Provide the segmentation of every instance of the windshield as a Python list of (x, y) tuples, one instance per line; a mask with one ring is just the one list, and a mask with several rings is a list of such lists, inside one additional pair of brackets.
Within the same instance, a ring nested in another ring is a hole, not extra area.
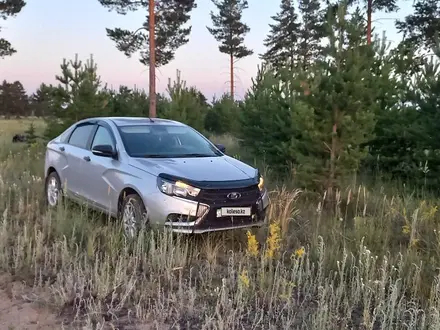
[(119, 126), (118, 128), (126, 150), (130, 157), (161, 158), (192, 157), (214, 157), (223, 155), (220, 151), (215, 148), (211, 143), (195, 130), (187, 126), (161, 125), (133, 125), (131, 126)]

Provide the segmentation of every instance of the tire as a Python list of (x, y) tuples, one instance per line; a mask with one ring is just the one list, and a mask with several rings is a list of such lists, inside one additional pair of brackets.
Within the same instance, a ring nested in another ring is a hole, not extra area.
[(61, 181), (58, 174), (54, 171), (49, 174), (46, 179), (45, 184), (45, 197), (46, 205), (50, 207), (50, 208), (54, 208), (58, 206), (62, 197), (62, 192)]
[(120, 220), (123, 226), (125, 236), (130, 239), (136, 237), (139, 233), (141, 229), (148, 229), (149, 225), (148, 216), (147, 211), (142, 200), (139, 195), (135, 194), (130, 194), (125, 197), (122, 203), (120, 210)]

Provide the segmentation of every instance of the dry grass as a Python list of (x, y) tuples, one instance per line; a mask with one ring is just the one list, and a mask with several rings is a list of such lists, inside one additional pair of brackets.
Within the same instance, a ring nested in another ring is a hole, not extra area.
[(387, 196), (380, 191), (370, 192), (363, 187), (350, 188), (340, 194), (339, 202), (331, 212), (321, 209), (319, 201), (311, 202), (301, 200), (301, 192), (276, 187), (271, 193), (270, 226), (259, 231), (242, 231), (192, 237), (173, 235), (164, 231), (145, 233), (134, 242), (125, 242), (118, 225), (77, 206), (64, 205), (54, 212), (47, 212), (43, 206), (42, 153), (37, 148), (14, 154), (0, 151), (0, 269), (35, 289), (33, 299), (41, 301), (60, 313), (66, 323), (82, 329), (127, 328), (129, 324), (138, 329), (429, 329), (440, 329), (439, 235), (440, 218), (434, 201), (419, 201), (407, 196)]

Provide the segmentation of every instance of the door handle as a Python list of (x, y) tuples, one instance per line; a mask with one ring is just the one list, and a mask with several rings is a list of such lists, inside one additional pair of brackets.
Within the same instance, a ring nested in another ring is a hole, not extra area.
[(62, 147), (59, 147), (60, 152), (61, 151), (65, 151), (65, 148), (61, 146)]
[(88, 156), (84, 156), (83, 159), (88, 162), (92, 159)]

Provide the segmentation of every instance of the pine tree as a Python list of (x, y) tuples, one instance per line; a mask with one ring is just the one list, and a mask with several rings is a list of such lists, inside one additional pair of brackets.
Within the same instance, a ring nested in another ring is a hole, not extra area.
[(298, 46), (298, 56), (303, 70), (307, 70), (311, 63), (317, 59), (321, 55), (322, 48), (320, 44), (323, 37), (323, 24), (322, 20), (323, 14), (319, 0), (299, 0), (299, 11), (301, 15), (301, 26), (298, 38), (299, 41)]
[(366, 33), (367, 43), (371, 45), (372, 39), (372, 14), (377, 11), (384, 11), (388, 13), (397, 11), (400, 8), (396, 5), (398, 0), (344, 0), (342, 1), (338, 0), (337, 4), (331, 6), (335, 9), (342, 5), (347, 7), (354, 6), (362, 5), (365, 9), (367, 18)]
[[(23, 8), (26, 4), (26, 2), (22, 0), (4, 0), (0, 2), (0, 18), (5, 20), (9, 17), (15, 17), (19, 13), (20, 13)], [(3, 38), (0, 38), (0, 58), (4, 58), (4, 57), (13, 55), (16, 51), (12, 46), (10, 42)], [(1, 25), (0, 27), (0, 33), (1, 31)]]
[(49, 109), (49, 116), (45, 118), (48, 123), (45, 134), (50, 139), (59, 134), (70, 125), (79, 120), (90, 117), (99, 116), (105, 116), (108, 112), (108, 94), (100, 89), (101, 85), (100, 78), (97, 73), (97, 66), (92, 55), (84, 64), (75, 54), (75, 59), (68, 61), (65, 58), (60, 66), (61, 70), (61, 75), (56, 75), (56, 79), (61, 83), (51, 91), (51, 105)]
[(28, 115), (29, 105), (29, 100), (25, 90), (23, 86), (20, 81), (16, 81), (12, 83), (8, 83), (5, 79), (0, 87), (0, 114), (5, 116), (8, 118), (12, 116), (18, 117)]
[[(313, 108), (304, 100), (299, 98), (296, 91), (298, 78), (295, 70), (286, 69), (279, 72), (276, 77), (272, 68), (264, 65), (258, 71), (255, 79), (252, 79), (252, 85), (245, 97), (240, 116), (240, 126), (239, 135), (242, 145), (254, 154), (263, 159), (274, 171), (274, 175), (284, 175), (299, 164), (313, 164), (318, 162), (313, 153), (317, 145), (314, 140), (316, 133), (315, 123), (317, 122)], [(299, 181), (295, 180), (295, 185), (303, 186), (305, 182), (302, 177)], [(308, 186), (314, 183), (309, 181)]]
[(205, 118), (205, 128), (210, 132), (217, 134), (221, 134), (230, 133), (234, 134), (238, 129), (239, 123), (237, 120), (237, 114), (239, 110), (236, 101), (235, 103), (227, 92), (218, 99), (213, 98), (212, 103), (212, 107), (209, 108), (207, 114)]
[(26, 143), (30, 146), (34, 144), (36, 142), (37, 138), (35, 126), (33, 122), (31, 122), (28, 128), (25, 132), (26, 136)]
[[(413, 58), (415, 51), (406, 44), (395, 52), (393, 61), (398, 75), (396, 79), (398, 100), (393, 108), (380, 114), (375, 131), (376, 138), (369, 144), (369, 148), (371, 156), (367, 165), (370, 169), (378, 168), (380, 174), (386, 173), (392, 179), (399, 179), (411, 185), (418, 187), (438, 190), (440, 182), (440, 142), (437, 136), (440, 129), (440, 117), (438, 109), (440, 108), (440, 51), (435, 57), (427, 58), (417, 58), (417, 64)], [(430, 172), (424, 172), (422, 167), (426, 164)]]
[(220, 44), (219, 49), (220, 53), (228, 54), (230, 59), (230, 89), (231, 97), (234, 98), (234, 65), (235, 61), (243, 58), (252, 55), (253, 51), (244, 45), (244, 37), (250, 30), (247, 24), (242, 22), (242, 14), (243, 10), (248, 8), (248, 4), (247, 0), (211, 0), (218, 10), (218, 14), (214, 14), (211, 10), (210, 16), (214, 27), (207, 27), (208, 30)]
[(13, 114), (18, 118), (22, 116), (26, 116), (29, 115), (29, 98), (24, 87), (20, 81), (16, 81), (12, 84), (12, 88), (14, 103), (15, 109)]
[(403, 33), (405, 42), (413, 45), (419, 48), (431, 49), (435, 47), (440, 39), (440, 4), (438, 0), (417, 0), (414, 4), (414, 13), (407, 16), (403, 21), (399, 20), (396, 23), (396, 27), (398, 31)]
[[(188, 37), (191, 31), (191, 26), (184, 26), (189, 22), (191, 12), (196, 6), (195, 0), (155, 0), (155, 39), (156, 51), (155, 58), (157, 67), (166, 65), (173, 60), (177, 49), (188, 42)], [(147, 13), (145, 22), (138, 30), (132, 31), (119, 28), (110, 29), (106, 29), (108, 37), (115, 42), (118, 50), (122, 51), (125, 55), (129, 57), (140, 50), (140, 62), (145, 65), (149, 65), (148, 35), (149, 19), (148, 12), (149, 4), (149, 0), (98, 0), (102, 5), (123, 15), (131, 11), (144, 11)]]
[[(162, 66), (167, 64), (174, 59), (174, 56), (177, 49), (188, 42), (188, 37), (191, 31), (191, 26), (184, 27), (190, 18), (190, 13), (196, 6), (195, 0), (97, 0), (104, 6), (111, 10), (115, 10), (120, 14), (125, 14), (129, 11), (135, 11), (145, 9), (149, 11), (146, 20), (140, 28), (135, 31), (124, 30), (120, 28), (110, 29), (106, 29), (107, 33), (111, 40), (115, 41), (117, 49), (123, 52), (128, 57), (140, 50), (140, 62), (145, 65), (149, 65), (149, 94), (150, 104), (149, 115), (155, 118), (157, 114), (156, 103), (156, 76), (155, 72), (156, 66)], [(149, 34), (154, 29), (154, 35)]]
[[(366, 143), (372, 139), (375, 122), (375, 114), (379, 105), (377, 99), (381, 92), (378, 86), (376, 73), (371, 72), (375, 62), (375, 51), (372, 46), (367, 44), (365, 37), (366, 24), (360, 15), (353, 15), (348, 19), (346, 6), (340, 6), (334, 17), (330, 17), (326, 27), (329, 43), (325, 50), (326, 60), (318, 61), (314, 67), (310, 101), (314, 108), (318, 119), (316, 123), (317, 132), (316, 137), (323, 147), (316, 155), (316, 159), (325, 159), (323, 163), (309, 164), (307, 171), (323, 182), (331, 197), (336, 188), (340, 188), (343, 179), (356, 173), (359, 168), (361, 162), (367, 155)], [(387, 67), (381, 69), (387, 71)]]
[(51, 93), (53, 89), (53, 86), (42, 83), (35, 93), (33, 93), (30, 99), (30, 103), (31, 111), (34, 116), (40, 117), (44, 117), (46, 114), (48, 109), (51, 105)]
[(206, 107), (202, 103), (199, 95), (195, 88), (187, 88), (186, 81), (181, 79), (181, 75), (178, 69), (176, 73), (176, 78), (173, 82), (169, 79), (167, 91), (171, 100), (167, 105), (163, 114), (164, 118), (167, 118), (183, 122), (198, 130), (203, 132), (206, 112)]
[(275, 21), (275, 24), (269, 24), (270, 27), (270, 31), (268, 35), (264, 40), (264, 45), (267, 49), (265, 53), (259, 56), (260, 58), (272, 67), (275, 71), (279, 71), (282, 67), (288, 67), (293, 68), (297, 63), (297, 54), (298, 32), (300, 25), (296, 11), (292, 0), (281, 0), (280, 8), (280, 12), (270, 18)]
[(109, 105), (108, 105), (111, 116), (148, 116), (148, 113), (145, 111), (148, 107), (148, 95), (143, 91), (139, 91), (135, 89), (131, 89), (125, 86), (120, 86), (118, 91), (108, 91), (109, 99)]

